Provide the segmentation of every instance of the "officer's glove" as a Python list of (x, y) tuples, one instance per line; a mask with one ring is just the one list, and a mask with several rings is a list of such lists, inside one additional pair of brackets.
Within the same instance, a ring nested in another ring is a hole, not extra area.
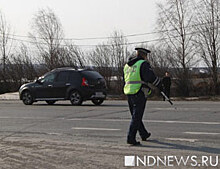
[(152, 94), (152, 91), (150, 87), (144, 88), (143, 86), (142, 91), (144, 94), (146, 99), (148, 97)]

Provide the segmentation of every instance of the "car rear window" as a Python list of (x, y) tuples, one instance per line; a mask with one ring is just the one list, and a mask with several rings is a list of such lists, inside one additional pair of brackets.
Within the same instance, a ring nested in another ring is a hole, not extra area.
[(92, 79), (98, 79), (103, 78), (98, 72), (94, 71), (82, 71), (81, 73), (85, 78)]

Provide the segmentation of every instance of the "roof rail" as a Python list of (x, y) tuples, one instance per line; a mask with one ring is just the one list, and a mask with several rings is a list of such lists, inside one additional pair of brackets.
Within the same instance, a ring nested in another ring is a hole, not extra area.
[(65, 70), (78, 70), (72, 67), (59, 67), (61, 68), (57, 68), (50, 70), (52, 71)]

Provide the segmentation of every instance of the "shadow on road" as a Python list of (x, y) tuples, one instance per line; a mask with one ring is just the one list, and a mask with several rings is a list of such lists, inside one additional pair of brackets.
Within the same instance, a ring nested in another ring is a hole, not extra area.
[(98, 105), (90, 104), (83, 104), (79, 106), (74, 106), (70, 104), (67, 103), (67, 104), (60, 103), (62, 104), (57, 103), (53, 105), (49, 105), (44, 103), (37, 103), (39, 104), (34, 104), (31, 106), (49, 106), (54, 107), (59, 106), (57, 107), (61, 106), (65, 106), (80, 107), (128, 107), (128, 105), (124, 105), (110, 104), (105, 104), (97, 106)]
[(148, 140), (148, 142), (152, 143), (159, 144), (159, 146), (145, 145), (140, 145), (140, 147), (152, 148), (167, 149), (185, 150), (194, 151), (209, 153), (214, 154), (219, 154), (220, 152), (220, 148), (216, 148), (208, 147), (204, 146), (198, 147), (191, 146), (178, 144), (165, 142), (156, 140)]

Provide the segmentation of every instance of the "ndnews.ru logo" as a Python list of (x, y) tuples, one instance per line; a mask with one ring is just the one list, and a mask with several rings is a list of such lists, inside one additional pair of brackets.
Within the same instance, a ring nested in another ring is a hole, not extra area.
[(145, 156), (141, 157), (137, 156), (125, 156), (124, 159), (124, 166), (129, 167), (148, 166), (146, 167), (159, 166), (166, 166), (170, 167), (179, 166), (189, 166), (187, 165), (194, 167), (217, 167), (219, 162), (219, 157), (217, 156), (200, 156), (202, 157), (194, 156), (179, 156), (181, 157), (173, 156), (165, 156), (161, 157), (157, 156)]
[(135, 166), (135, 156), (125, 156), (124, 160), (125, 158), (124, 165), (127, 166)]

